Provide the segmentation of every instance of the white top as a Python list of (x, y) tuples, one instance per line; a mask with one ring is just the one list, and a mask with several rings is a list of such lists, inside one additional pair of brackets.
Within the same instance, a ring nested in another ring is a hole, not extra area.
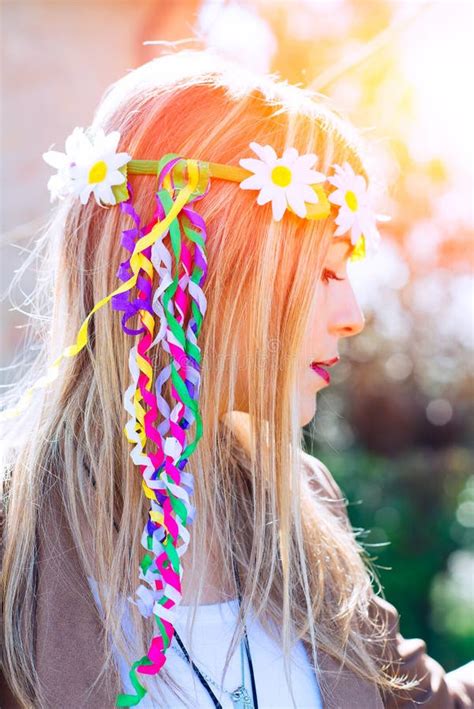
[[(258, 699), (260, 709), (323, 709), (320, 691), (316, 677), (301, 640), (293, 646), (291, 661), (291, 673), (294, 702), (291, 697), (284, 671), (283, 655), (279, 646), (268, 636), (259, 622), (251, 615), (246, 624)], [(192, 639), (186, 626), (187, 619), (191, 623), (192, 607), (180, 605), (175, 608), (175, 627), (188, 653), (196, 666), (225, 690), (231, 692), (241, 685), (241, 652), (239, 643), (231, 659), (222, 683), (221, 676), (225, 659), (235, 627), (238, 610), (238, 598), (227, 602), (202, 605), (197, 607)], [(175, 652), (174, 647), (180, 648), (174, 637), (164, 666), (186, 692), (189, 704), (184, 704), (167, 688), (162, 689), (165, 703), (153, 701), (147, 693), (136, 709), (176, 709), (188, 706), (201, 709), (213, 709), (212, 699), (187, 661)], [(129, 667), (123, 658), (114, 650), (122, 682), (124, 693), (134, 693), (129, 676)], [(232, 709), (234, 705), (230, 696), (211, 684), (207, 679), (210, 688), (224, 709)], [(245, 686), (252, 699), (252, 688), (247, 656), (244, 652)], [(130, 622), (128, 606), (126, 604), (122, 623), (126, 634), (130, 638)], [(88, 577), (96, 603), (100, 606), (95, 579)]]

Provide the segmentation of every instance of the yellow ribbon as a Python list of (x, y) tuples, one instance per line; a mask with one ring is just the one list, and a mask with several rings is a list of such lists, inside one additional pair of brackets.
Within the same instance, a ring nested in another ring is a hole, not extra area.
[[(239, 183), (254, 173), (241, 167), (211, 162), (196, 161), (208, 167), (209, 176), (230, 181)], [(323, 187), (318, 184), (310, 185), (319, 198), (317, 203), (306, 203), (307, 212), (305, 218), (312, 220), (325, 218), (330, 215), (331, 206), (327, 198), (327, 194)], [(127, 170), (128, 174), (157, 174), (159, 161), (131, 160), (127, 165)], [(177, 163), (173, 170), (176, 175), (185, 167), (181, 163)], [(288, 204), (287, 209), (293, 213), (295, 213)], [(168, 172), (165, 179), (170, 177)]]

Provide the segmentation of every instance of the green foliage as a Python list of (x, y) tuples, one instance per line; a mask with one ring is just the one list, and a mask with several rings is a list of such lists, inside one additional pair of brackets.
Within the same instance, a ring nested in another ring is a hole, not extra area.
[(341, 452), (330, 450), (307, 439), (308, 449), (328, 466), (348, 500), (348, 512), (353, 526), (367, 531), (359, 539), (375, 562), (376, 568), (387, 599), (396, 606), (400, 614), (400, 630), (405, 637), (421, 637), (427, 644), (429, 653), (449, 671), (472, 659), (474, 646), (474, 555), (471, 550), (474, 533), (472, 507), (466, 506), (474, 500), (474, 477), (469, 475), (472, 467), (472, 457), (468, 449), (455, 446), (437, 451), (426, 447), (420, 447), (403, 452), (399, 457), (389, 458), (357, 447)]

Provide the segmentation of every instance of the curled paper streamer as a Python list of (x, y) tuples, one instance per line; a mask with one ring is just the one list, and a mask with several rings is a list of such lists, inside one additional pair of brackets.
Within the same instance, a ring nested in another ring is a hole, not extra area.
[[(187, 548), (190, 536), (186, 528), (195, 516), (189, 498), (193, 490), (193, 476), (182, 470), (202, 434), (202, 423), (198, 406), (201, 356), (197, 341), (206, 307), (206, 301), (202, 288), (207, 272), (205, 249), (206, 234), (204, 222), (194, 209), (191, 203), (205, 195), (197, 193), (176, 219), (168, 225), (172, 254), (165, 245), (166, 232), (162, 232), (151, 248), (141, 252), (142, 290), (139, 286), (139, 297), (128, 310), (123, 300), (118, 305), (129, 314), (138, 313), (143, 323), (143, 338), (130, 352), (129, 365), (132, 381), (124, 397), (124, 405), (130, 417), (125, 429), (128, 440), (136, 445), (131, 453), (133, 462), (141, 467), (143, 491), (150, 501), (149, 518), (142, 535), (142, 544), (148, 552), (141, 562), (140, 577), (147, 585), (140, 585), (136, 592), (138, 609), (146, 617), (154, 615), (158, 630), (145, 657), (133, 664), (129, 675), (137, 695), (118, 695), (117, 706), (134, 706), (140, 702), (146, 690), (139, 683), (137, 673), (152, 675), (158, 673), (166, 660), (166, 653), (173, 636), (174, 607), (180, 602), (182, 569), (180, 558)], [(172, 212), (176, 187), (171, 169), (180, 159), (169, 154), (161, 162), (157, 200), (158, 225)], [(159, 344), (170, 356), (171, 362), (159, 374), (154, 388), (149, 349)], [(171, 378), (171, 396), (177, 403), (171, 410), (161, 393), (164, 384)], [(192, 423), (196, 424), (195, 440), (186, 446), (186, 430)], [(156, 453), (143, 454), (148, 439), (156, 445)], [(151, 287), (154, 270), (158, 276), (158, 286), (151, 300)], [(150, 310), (159, 321), (158, 334), (154, 337), (155, 319)], [(127, 203), (130, 215), (134, 214), (130, 199)], [(139, 300), (143, 300), (143, 308), (137, 307)], [(158, 424), (159, 414), (163, 420)]]
[[(140, 218), (133, 207), (133, 192), (130, 184), (128, 182), (127, 189), (130, 196), (128, 200), (120, 203), (121, 211), (131, 217), (135, 223), (135, 228), (125, 230), (122, 232), (121, 245), (132, 254), (135, 248), (136, 243), (139, 238), (150, 231), (157, 221), (156, 216), (148, 226), (144, 229), (140, 229)], [(147, 306), (147, 300), (139, 297), (132, 301), (129, 300), (131, 291), (112, 296), (112, 309), (125, 311), (121, 324), (124, 332), (130, 335), (137, 335), (143, 333), (145, 329), (144, 327), (134, 330), (130, 329), (126, 324), (131, 318), (137, 314), (139, 310)], [(130, 257), (121, 263), (116, 276), (123, 281), (127, 281), (132, 275)], [(137, 284), (138, 288), (142, 293), (146, 293), (148, 287), (148, 283), (141, 275), (140, 271), (137, 278)]]

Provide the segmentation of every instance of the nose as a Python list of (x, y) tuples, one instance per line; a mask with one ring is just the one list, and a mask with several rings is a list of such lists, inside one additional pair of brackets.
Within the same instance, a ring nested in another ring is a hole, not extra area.
[(345, 291), (344, 298), (340, 299), (336, 306), (334, 313), (329, 326), (331, 334), (341, 337), (350, 337), (358, 334), (365, 328), (365, 319), (363, 313), (355, 295), (351, 284)]

